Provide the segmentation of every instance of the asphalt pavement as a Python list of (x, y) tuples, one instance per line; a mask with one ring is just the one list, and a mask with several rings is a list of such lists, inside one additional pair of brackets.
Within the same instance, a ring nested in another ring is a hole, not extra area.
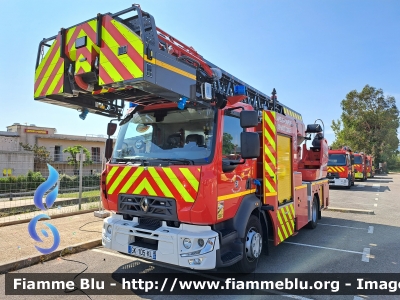
[[(349, 190), (337, 188), (330, 189), (330, 207), (341, 207), (348, 210), (345, 212), (325, 210), (315, 230), (302, 229), (283, 243), (276, 247), (269, 243), (269, 255), (262, 255), (258, 264), (257, 273), (356, 273), (360, 274), (377, 273), (400, 273), (400, 220), (399, 216), (400, 202), (397, 196), (400, 192), (400, 174), (389, 174), (385, 176), (377, 176), (364, 182), (358, 182)], [(85, 273), (107, 273), (112, 274), (124, 271), (135, 273), (170, 272), (188, 273), (193, 272), (122, 254), (97, 246), (89, 250), (60, 257), (16, 270), (14, 273), (63, 273), (78, 274), (86, 268)], [(60, 231), (61, 237), (68, 236), (59, 248), (67, 248), (72, 244), (84, 243), (92, 239), (100, 239), (101, 220), (90, 214), (57, 219), (51, 221)], [(0, 228), (0, 236), (8, 235), (1, 242), (0, 251), (7, 254), (9, 258), (21, 259), (30, 255), (25, 248), (37, 253), (34, 247), (37, 243), (32, 240), (27, 233), (27, 223)], [(122, 296), (88, 295), (93, 299), (167, 299), (265, 299), (265, 296), (189, 296), (137, 296), (133, 294)], [(395, 299), (399, 296), (367, 296), (361, 293), (343, 296), (299, 296), (282, 293), (269, 294), (268, 299), (349, 299), (356, 300)], [(0, 299), (20, 299), (21, 296), (4, 296), (4, 290), (0, 290)], [(68, 299), (88, 299), (85, 295), (77, 293), (76, 295), (68, 295)], [(54, 296), (30, 296), (29, 299), (54, 299)], [(357, 209), (372, 210), (374, 214), (364, 214), (356, 213)], [(4, 286), (5, 276), (0, 274), (0, 286)], [(18, 239), (17, 245), (13, 243), (13, 239)], [(0, 263), (4, 265), (4, 258)], [(228, 268), (225, 272), (230, 272)]]

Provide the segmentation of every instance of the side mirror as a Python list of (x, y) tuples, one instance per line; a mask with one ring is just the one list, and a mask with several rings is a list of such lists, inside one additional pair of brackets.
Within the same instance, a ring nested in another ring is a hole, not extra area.
[(242, 111), (240, 114), (240, 125), (243, 129), (244, 128), (254, 127), (258, 125), (258, 113), (255, 111)]
[(247, 159), (258, 158), (260, 155), (260, 147), (259, 134), (254, 132), (241, 132), (241, 156), (243, 159)]
[(114, 132), (115, 134), (117, 128), (117, 124), (113, 123), (108, 123), (107, 130), (107, 135), (110, 136), (114, 135)]
[[(105, 157), (108, 161), (112, 156), (113, 146), (113, 140), (110, 138), (109, 137), (106, 141), (105, 150)], [(109, 124), (111, 124), (110, 122)], [(114, 125), (116, 125), (115, 123)]]

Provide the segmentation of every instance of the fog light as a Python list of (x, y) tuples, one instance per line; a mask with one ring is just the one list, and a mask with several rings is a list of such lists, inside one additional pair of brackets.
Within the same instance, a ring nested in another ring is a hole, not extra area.
[(107, 229), (107, 233), (111, 235), (112, 231), (112, 226), (110, 225), (108, 225)]
[(183, 244), (186, 249), (192, 248), (191, 247), (192, 243), (190, 239), (189, 238), (185, 238), (183, 241)]
[(202, 239), (198, 239), (198, 245), (201, 247), (205, 246), (204, 245), (204, 240)]
[(200, 265), (202, 263), (203, 259), (204, 258), (197, 258), (193, 259), (189, 259), (188, 261), (189, 265)]

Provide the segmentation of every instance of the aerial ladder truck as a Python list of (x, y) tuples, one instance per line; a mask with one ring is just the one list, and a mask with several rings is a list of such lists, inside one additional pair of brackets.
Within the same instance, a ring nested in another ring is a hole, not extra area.
[[(107, 127), (106, 156), (107, 162), (101, 176), (101, 198), (104, 208), (112, 212), (112, 216), (103, 221), (102, 243), (104, 247), (135, 256), (188, 268), (204, 270), (234, 265), (239, 272), (251, 272), (255, 269), (262, 250), (268, 248), (268, 235), (276, 247), (304, 227), (315, 228), (323, 210), (329, 205), (329, 185), (327, 180), (328, 146), (320, 124), (304, 125), (301, 114), (278, 102), (274, 89), (271, 98), (208, 61), (193, 49), (156, 26), (153, 17), (136, 5), (117, 13), (99, 14), (94, 18), (68, 28), (62, 28), (57, 35), (40, 42), (35, 75), (35, 100), (80, 110), (82, 120), (89, 112), (113, 118)], [(114, 144), (111, 138), (117, 127), (117, 119), (121, 128)], [(42, 48), (48, 48), (41, 60)], [(307, 145), (307, 141), (312, 139), (312, 145)]]

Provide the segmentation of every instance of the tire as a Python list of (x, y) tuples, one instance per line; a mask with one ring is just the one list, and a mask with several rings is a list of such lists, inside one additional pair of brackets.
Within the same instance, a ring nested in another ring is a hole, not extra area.
[(238, 262), (233, 266), (238, 273), (242, 273), (247, 274), (252, 272), (256, 269), (258, 261), (262, 251), (263, 240), (262, 229), (260, 221), (261, 220), (252, 214), (248, 220), (245, 232), (245, 236), (242, 240), (243, 244), (243, 256), (242, 260)]
[(314, 196), (312, 207), (312, 218), (307, 225), (307, 228), (311, 229), (315, 229), (317, 227), (318, 219), (318, 201), (316, 196)]

